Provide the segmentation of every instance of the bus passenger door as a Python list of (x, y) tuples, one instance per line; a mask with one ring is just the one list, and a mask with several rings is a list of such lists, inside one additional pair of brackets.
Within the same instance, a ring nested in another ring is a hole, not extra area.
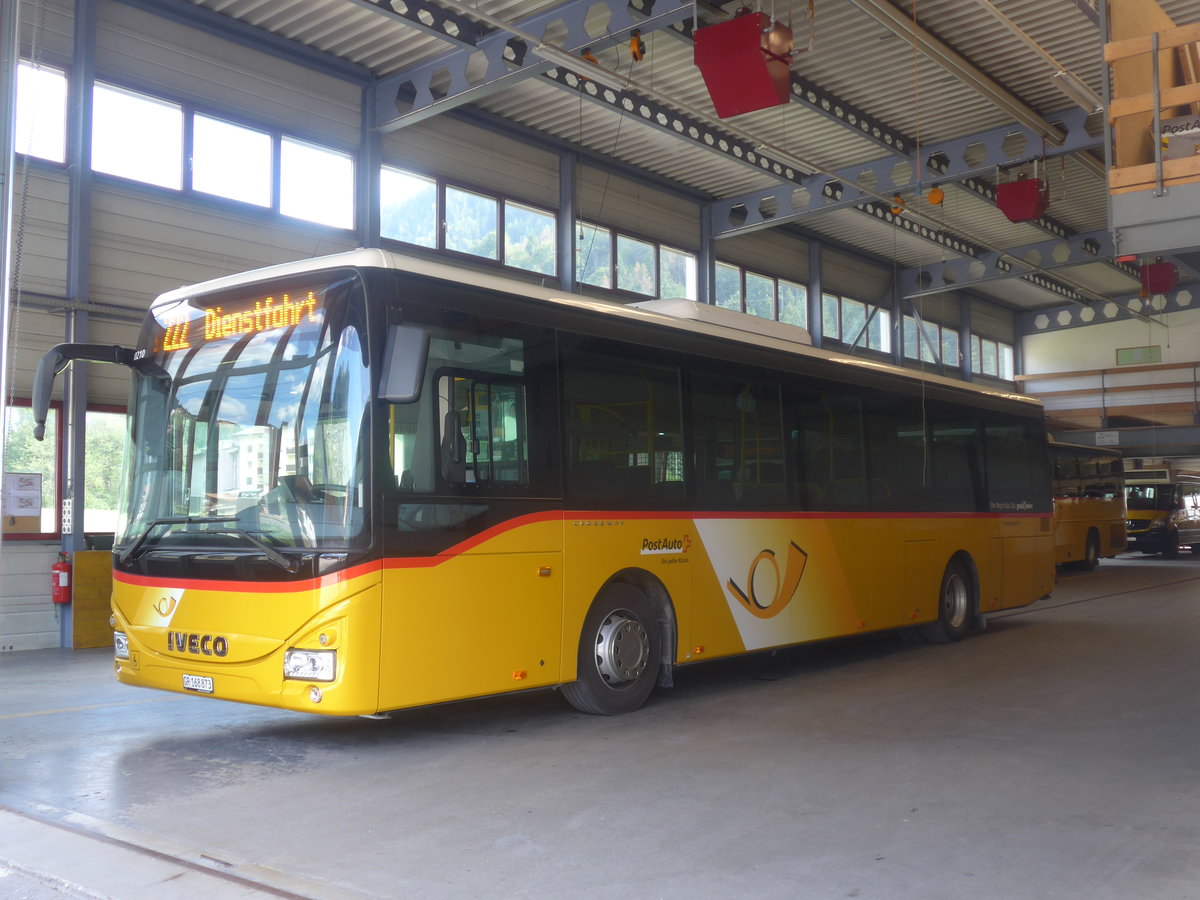
[(563, 592), (562, 569), (562, 513), (556, 496), (557, 470), (546, 408), (554, 402), (553, 358), (546, 346), (506, 336), (488, 335), (483, 328), (445, 334), (434, 328), (420, 402), (389, 406), (389, 465), (395, 485), (386, 485), (382, 507), (383, 575), (380, 683), (380, 709), (448, 701), (558, 683), (560, 669)]

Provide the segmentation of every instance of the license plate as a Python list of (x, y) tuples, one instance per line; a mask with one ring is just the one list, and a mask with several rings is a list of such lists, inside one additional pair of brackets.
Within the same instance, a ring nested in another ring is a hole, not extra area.
[(183, 682), (183, 687), (185, 690), (211, 694), (214, 689), (214, 685), (213, 678), (208, 676), (200, 676), (185, 674), (182, 676)]

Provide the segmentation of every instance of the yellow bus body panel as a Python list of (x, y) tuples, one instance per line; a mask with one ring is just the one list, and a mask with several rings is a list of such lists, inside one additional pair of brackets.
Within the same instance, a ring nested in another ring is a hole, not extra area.
[[(305, 711), (346, 715), (377, 711), (380, 628), (380, 577), (378, 565), (337, 576), (322, 578), (299, 589), (281, 590), (282, 585), (235, 582), (196, 582), (194, 587), (176, 579), (156, 583), (153, 579), (114, 577), (113, 602), (116, 630), (125, 632), (129, 640), (130, 660), (116, 660), (116, 677), (123, 683), (182, 692), (184, 674), (213, 678), (212, 697)], [(337, 651), (338, 665), (334, 681), (327, 684), (283, 679), (283, 655), (288, 647)], [(321, 703), (311, 702), (309, 688), (316, 685), (322, 693)], [(221, 637), (228, 649), (220, 656), (213, 645)]]
[[(184, 674), (213, 677), (213, 696), (316, 713), (363, 714), (560, 684), (575, 679), (582, 624), (592, 602), (611, 579), (633, 582), (663, 600), (678, 629), (673, 659), (678, 664), (936, 620), (942, 575), (955, 555), (968, 560), (983, 613), (1024, 606), (1048, 594), (1053, 586), (1053, 535), (1049, 516), (800, 513), (779, 515), (556, 512), (522, 516), (434, 557), (384, 560), (289, 591), (240, 582), (171, 589), (166, 582), (118, 577), (113, 594), (118, 627), (129, 635), (131, 659), (116, 664), (122, 682), (182, 692)], [(323, 684), (283, 679), (283, 655), (288, 646), (338, 651), (336, 680)], [(223, 657), (203, 654), (205, 636), (224, 636), (229, 650)], [(313, 686), (320, 690), (320, 703), (310, 697)]]
[(1126, 549), (1126, 511), (1123, 497), (1109, 498), (1075, 497), (1055, 497), (1054, 502), (1055, 550), (1055, 562), (1060, 565), (1083, 560), (1086, 554), (1086, 543), (1089, 531), (1094, 528), (1099, 536), (1099, 555), (1106, 558), (1114, 556)]
[(562, 520), (559, 512), (552, 517), (530, 516), (465, 550), (429, 559), (391, 560), (384, 570), (383, 611), (383, 641), (380, 651), (380, 709), (393, 709), (556, 684), (561, 680), (561, 623), (563, 607)]

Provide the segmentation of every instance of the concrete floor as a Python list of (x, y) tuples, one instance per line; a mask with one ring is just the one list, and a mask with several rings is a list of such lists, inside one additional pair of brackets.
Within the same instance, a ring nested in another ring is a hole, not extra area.
[(1200, 555), (1175, 561), (1129, 556), (1103, 563), (1095, 574), (1062, 574), (1052, 600), (991, 619), (987, 632), (951, 647), (917, 646), (877, 636), (679, 671), (675, 690), (656, 693), (642, 711), (620, 718), (595, 718), (574, 712), (552, 691), (407, 712), (385, 721), (327, 719), (121, 687), (112, 680), (108, 651), (37, 651), (0, 655), (0, 896), (18, 898), (354, 897), (417, 898), (837, 898), (1175, 900), (1200, 896)]

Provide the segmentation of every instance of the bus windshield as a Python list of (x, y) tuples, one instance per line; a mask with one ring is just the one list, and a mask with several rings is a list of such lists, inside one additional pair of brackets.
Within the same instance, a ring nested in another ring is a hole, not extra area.
[(1155, 511), (1168, 511), (1176, 507), (1175, 493), (1174, 486), (1169, 484), (1156, 485), (1148, 484), (1132, 484), (1127, 486), (1126, 502), (1128, 510)]
[(224, 293), (210, 293), (155, 308), (142, 336), (133, 388), (132, 461), (125, 474), (126, 501), (115, 544), (123, 560), (153, 549), (253, 549), (285, 567), (281, 549), (345, 549), (365, 541), (367, 422), (370, 399), (361, 283), (356, 275), (342, 274), (298, 282), (261, 284)]

